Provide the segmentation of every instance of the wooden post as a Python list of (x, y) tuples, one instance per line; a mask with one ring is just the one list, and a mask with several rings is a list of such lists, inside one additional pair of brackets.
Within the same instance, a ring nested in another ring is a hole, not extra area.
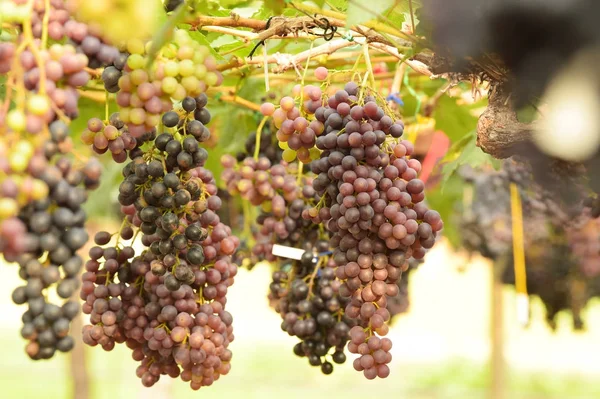
[(89, 378), (87, 370), (85, 351), (85, 345), (80, 337), (83, 326), (83, 322), (82, 315), (80, 314), (73, 319), (71, 326), (71, 333), (76, 337), (77, 337), (75, 346), (71, 352), (69, 358), (70, 377), (72, 381), (73, 399), (87, 399), (90, 397), (89, 392)]
[(491, 296), (490, 319), (490, 337), (491, 343), (490, 364), (490, 399), (504, 399), (507, 397), (506, 392), (506, 385), (507, 381), (506, 374), (506, 367), (504, 357), (504, 338), (503, 307), (503, 292), (502, 275), (509, 262), (508, 257), (504, 256), (499, 259), (494, 263), (491, 275)]

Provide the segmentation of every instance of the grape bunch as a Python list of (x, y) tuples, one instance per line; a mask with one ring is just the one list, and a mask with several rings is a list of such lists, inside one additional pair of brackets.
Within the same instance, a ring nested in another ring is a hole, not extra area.
[[(277, 144), (277, 141), (272, 133), (270, 127), (265, 127), (260, 134), (259, 143), (259, 158), (266, 158), (273, 164), (279, 163), (282, 159), (282, 151)], [(252, 157), (255, 152), (256, 146), (256, 132), (251, 132), (246, 140), (243, 151), (238, 152), (235, 157), (238, 162), (243, 162), (248, 157)]]
[(25, 250), (25, 243), (24, 236), (26, 232), (26, 228), (22, 221), (17, 217), (21, 209), (33, 201), (44, 199), (48, 194), (48, 186), (40, 179), (33, 176), (42, 172), (47, 166), (47, 161), (44, 155), (42, 147), (35, 148), (28, 140), (19, 140), (9, 151), (8, 144), (0, 139), (0, 170), (3, 175), (0, 179), (0, 250), (7, 258), (12, 259)]
[(262, 157), (257, 160), (251, 157), (247, 157), (238, 165), (234, 157), (230, 155), (225, 155), (220, 159), (224, 169), (222, 177), (229, 193), (233, 195), (239, 195), (244, 199), (256, 206), (261, 205), (267, 201), (272, 201), (272, 211), (281, 218), (285, 215), (285, 201), (291, 201), (297, 197), (296, 170), (287, 170), (298, 166), (294, 164), (290, 165), (284, 162), (272, 165), (268, 158)]
[(556, 314), (562, 310), (571, 310), (574, 329), (582, 329), (584, 325), (581, 313), (590, 298), (600, 295), (597, 262), (600, 251), (598, 244), (598, 231), (595, 226), (597, 220), (589, 217), (585, 220), (563, 222), (567, 218), (560, 207), (551, 205), (556, 198), (549, 197), (544, 186), (532, 184), (530, 166), (513, 160), (506, 160), (501, 171), (478, 171), (462, 168), (460, 174), (473, 188), (473, 200), (469, 207), (461, 212), (460, 221), (463, 243), (466, 248), (493, 260), (508, 259), (502, 279), (505, 284), (515, 285), (512, 245), (512, 232), (510, 183), (516, 183), (522, 203), (524, 229), (527, 233), (524, 238), (527, 287), (527, 294), (540, 297), (546, 309), (546, 322), (552, 329), (556, 328)]
[[(207, 87), (220, 84), (222, 76), (216, 69), (216, 62), (210, 54), (209, 48), (194, 41), (185, 30), (175, 30), (173, 42), (164, 46), (155, 57), (150, 70), (145, 69), (150, 56), (147, 52), (147, 46), (140, 40), (131, 39), (127, 43), (128, 58), (122, 74), (118, 79), (119, 91), (116, 98), (121, 118), (133, 137), (139, 137), (147, 131), (160, 124), (162, 113), (170, 111), (172, 107), (171, 99), (181, 101), (188, 97), (196, 97), (205, 92)], [(202, 106), (195, 110), (196, 106), (194, 102), (182, 102), (183, 109), (187, 112), (194, 112), (194, 119), (203, 122), (204, 114)], [(114, 87), (117, 72), (112, 70), (110, 78), (105, 80), (105, 84)]]
[(312, 185), (321, 198), (316, 206), (303, 212), (304, 217), (316, 223), (323, 223), (332, 234), (330, 245), (334, 249), (333, 258), (337, 266), (336, 275), (343, 283), (340, 288), (340, 295), (352, 298), (345, 311), (346, 316), (357, 319), (360, 325), (350, 332), (351, 342), (348, 347), (351, 352), (361, 354), (353, 366), (368, 378), (385, 377), (389, 374), (389, 340), (378, 338), (387, 334), (390, 315), (386, 309), (388, 297), (397, 296), (399, 289), (397, 283), (410, 258), (422, 259), (426, 250), (434, 246), (436, 233), (444, 227), (438, 212), (428, 209), (424, 202), (424, 183), (416, 178), (421, 166), (418, 160), (409, 158), (413, 151), (413, 145), (406, 141), (397, 142), (403, 133), (403, 124), (387, 115), (376, 98), (351, 81), (344, 89), (338, 91), (314, 111), (315, 120), (323, 125), (323, 132), (316, 140), (316, 147), (322, 151), (319, 159), (311, 162), (312, 172), (317, 174)]
[(320, 255), (329, 251), (329, 243), (325, 240), (317, 240), (305, 244), (306, 251), (300, 260), (294, 260), (288, 271), (280, 270), (274, 272), (270, 290), (271, 295), (278, 299), (276, 309), (282, 318), (281, 328), (290, 335), (298, 337), (300, 341), (292, 349), (298, 357), (306, 357), (312, 366), (320, 367), (325, 375), (333, 373), (333, 363), (342, 364), (346, 359), (344, 349), (349, 337), (349, 330), (356, 325), (356, 321), (344, 315), (344, 309), (349, 300), (339, 296), (338, 291), (341, 284), (335, 278), (334, 262), (328, 255)]
[(600, 219), (596, 218), (592, 218), (580, 226), (567, 228), (566, 233), (571, 250), (579, 262), (581, 273), (587, 278), (591, 279), (600, 276)]
[(118, 163), (122, 163), (126, 161), (129, 154), (134, 153), (133, 151), (140, 151), (138, 148), (146, 142), (156, 138), (156, 130), (154, 129), (137, 138), (132, 137), (129, 133), (124, 123), (120, 118), (118, 113), (114, 113), (110, 116), (107, 124), (98, 118), (91, 118), (87, 124), (87, 129), (82, 132), (81, 137), (83, 143), (92, 146), (93, 151), (98, 154), (103, 154), (110, 150), (113, 160)]
[[(26, 228), (26, 235), (22, 240), (26, 249), (14, 258), (5, 252), (5, 258), (10, 261), (15, 261), (20, 266), (19, 275), (27, 284), (18, 287), (13, 291), (12, 298), (16, 304), (28, 304), (28, 309), (24, 314), (21, 335), (30, 342), (26, 345), (26, 352), (34, 360), (51, 358), (56, 351), (67, 352), (73, 348), (74, 340), (69, 334), (70, 321), (79, 313), (79, 305), (70, 299), (79, 286), (79, 275), (84, 262), (76, 252), (87, 242), (88, 235), (84, 227), (86, 214), (82, 207), (87, 199), (86, 188), (97, 187), (100, 170), (97, 165), (91, 163), (82, 168), (76, 166), (63, 155), (36, 175), (48, 187), (48, 196), (31, 202), (20, 210), (19, 218)], [(56, 287), (57, 296), (65, 301), (61, 306), (54, 304), (46, 299), (51, 287)]]
[[(294, 87), (293, 92), (302, 106), (298, 107), (294, 98), (288, 96), (281, 98), (278, 109), (271, 102), (266, 102), (262, 104), (260, 110), (263, 115), (268, 116), (272, 116), (274, 125), (277, 129), (276, 136), (283, 150), (282, 157), (285, 161), (290, 162), (297, 158), (302, 162), (307, 163), (319, 157), (319, 151), (314, 147), (316, 142), (317, 137), (323, 133), (324, 127), (321, 121), (314, 119), (310, 121), (302, 114), (313, 114), (321, 104), (322, 90), (316, 86), (308, 85), (302, 88), (298, 85)], [(304, 99), (305, 94), (307, 99)]]
[(584, 208), (588, 208), (592, 217), (596, 218), (600, 217), (600, 197), (596, 196), (590, 196), (585, 199), (583, 204)]
[(226, 185), (227, 191), (234, 196), (240, 195), (243, 200), (249, 201), (252, 205), (261, 207), (260, 212), (256, 220), (258, 227), (254, 233), (255, 242), (252, 248), (253, 264), (261, 260), (275, 261), (276, 257), (272, 253), (273, 244), (287, 245), (296, 248), (300, 242), (306, 239), (305, 235), (311, 230), (311, 222), (302, 218), (302, 213), (309, 208), (316, 198), (316, 193), (312, 186), (312, 178), (304, 175), (298, 180), (299, 167), (297, 163), (289, 164), (283, 161), (274, 165), (264, 156), (256, 160), (251, 157), (246, 157), (241, 163), (236, 163), (235, 158), (229, 155), (225, 155), (220, 159), (223, 166), (222, 178)]
[[(66, 0), (52, 0), (49, 2), (50, 8), (46, 11), (46, 4), (44, 0), (34, 1), (31, 17), (31, 27), (32, 33), (35, 38), (42, 39), (44, 20), (47, 11), (48, 15), (47, 34), (49, 38), (57, 42), (61, 42), (68, 37), (71, 44), (77, 48), (78, 52), (84, 54), (89, 58), (89, 68), (97, 68), (111, 64), (119, 54), (119, 50), (107, 43), (102, 37), (102, 32), (95, 26), (80, 22), (74, 19), (72, 13), (73, 10)], [(12, 0), (17, 3), (22, 2), (19, 0)]]
[(239, 245), (239, 239), (232, 235), (230, 228), (222, 223), (217, 213), (222, 204), (213, 175), (203, 167), (209, 153), (199, 145), (209, 139), (210, 133), (204, 125), (210, 121), (210, 113), (204, 107), (208, 101), (203, 93), (194, 98), (185, 96), (175, 109), (158, 116), (167, 131), (148, 139), (151, 146), (145, 150), (139, 147), (129, 152), (130, 161), (123, 168), (123, 181), (119, 187), (119, 201), (125, 217), (118, 239), (133, 240), (139, 233), (145, 249), (137, 255), (130, 245), (111, 244), (111, 234), (102, 231), (95, 236), (96, 247), (91, 249), (81, 290), (84, 313), (90, 314), (90, 325), (84, 326), (83, 339), (89, 345), (111, 351), (117, 343), (125, 343), (132, 351), (132, 357), (141, 363), (136, 371), (144, 386), (153, 386), (163, 374), (184, 380), (195, 390), (208, 385), (229, 372), (232, 353), (227, 347), (233, 339), (232, 316), (225, 310), (227, 290), (238, 270), (231, 257)]

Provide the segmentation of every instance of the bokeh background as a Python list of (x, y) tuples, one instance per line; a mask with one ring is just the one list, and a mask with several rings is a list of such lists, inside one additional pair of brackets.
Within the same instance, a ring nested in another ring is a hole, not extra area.
[[(353, 370), (351, 361), (335, 367), (335, 372), (329, 376), (322, 375), (319, 369), (310, 367), (306, 359), (297, 358), (291, 351), (296, 340), (280, 330), (280, 317), (269, 307), (266, 295), (270, 278), (269, 265), (258, 265), (251, 271), (241, 270), (230, 292), (228, 306), (234, 316), (235, 340), (232, 344), (234, 355), (231, 373), (214, 385), (195, 392), (179, 380), (163, 379), (151, 389), (144, 388), (135, 375), (136, 364), (130, 357), (130, 351), (120, 345), (108, 354), (100, 348), (84, 347), (85, 365), (74, 364), (78, 372), (84, 366), (89, 378), (89, 392), (92, 399), (141, 398), (281, 398), (364, 398), (374, 394), (384, 397), (419, 399), (490, 398), (495, 394), (490, 387), (492, 276), (490, 263), (482, 258), (453, 252), (443, 240), (427, 255), (426, 262), (410, 275), (410, 311), (395, 318), (390, 334), (393, 344), (392, 376), (384, 380), (368, 381)], [(530, 327), (522, 328), (517, 321), (514, 289), (505, 286), (502, 290), (502, 316), (505, 366), (504, 396), (517, 399), (583, 399), (600, 397), (600, 364), (596, 355), (600, 349), (600, 305), (595, 299), (584, 312), (587, 331), (573, 332), (570, 314), (559, 313), (557, 332), (552, 332), (544, 322), (544, 311), (540, 301), (533, 299)], [(70, 355), (59, 354), (51, 361), (32, 362), (23, 352), (24, 344), (18, 333), (22, 308), (11, 303), (11, 288), (19, 284), (16, 265), (0, 263), (0, 337), (2, 344), (2, 360), (0, 367), (2, 398), (68, 398), (74, 395), (73, 364)]]

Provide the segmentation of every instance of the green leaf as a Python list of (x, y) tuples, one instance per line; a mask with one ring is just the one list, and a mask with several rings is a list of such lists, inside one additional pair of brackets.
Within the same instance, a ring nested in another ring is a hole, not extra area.
[(328, 0), (327, 3), (338, 11), (339, 11), (343, 12), (347, 10), (349, 1), (347, 0)]
[(452, 176), (453, 176), (460, 166), (465, 165), (469, 165), (473, 167), (478, 167), (491, 164), (495, 167), (497, 166), (494, 159), (488, 154), (484, 153), (476, 144), (476, 131), (474, 130), (468, 133), (451, 147), (448, 152), (442, 163), (443, 164), (442, 171), (442, 191)]
[(442, 234), (450, 243), (455, 248), (460, 247), (461, 243), (461, 236), (459, 222), (459, 211), (458, 206), (461, 202), (463, 195), (465, 183), (458, 175), (453, 175), (446, 183), (443, 187), (439, 187), (435, 190), (427, 191), (426, 196), (427, 203), (430, 209), (434, 209), (439, 212), (444, 224), (444, 228)]
[(253, 2), (249, 0), (221, 0), (218, 2), (221, 7), (231, 9), (233, 8), (246, 6), (251, 3)]
[(367, 21), (375, 19), (395, 4), (395, 0), (382, 0), (372, 1), (368, 3), (362, 0), (349, 0), (347, 15), (346, 26), (349, 27), (363, 23)]
[(286, 1), (284, 0), (264, 0), (264, 6), (268, 9), (272, 11), (273, 15), (280, 15), (283, 11), (284, 10)]
[(197, 42), (202, 44), (206, 46), (210, 49), (212, 55), (218, 60), (224, 60), (224, 57), (217, 52), (213, 47), (210, 42), (206, 39), (205, 35), (198, 31), (192, 30), (193, 31), (189, 31), (190, 37), (191, 37)]
[[(456, 98), (452, 98), (444, 94), (440, 99), (436, 107), (432, 116), (436, 121), (436, 129), (441, 130), (450, 138), (451, 142), (455, 142), (466, 135), (466, 133), (476, 128), (478, 119), (463, 105), (459, 105)], [(481, 105), (486, 104), (483, 101)]]
[(155, 57), (160, 50), (171, 38), (175, 28), (179, 23), (183, 22), (187, 14), (187, 7), (184, 1), (175, 11), (170, 14), (167, 20), (155, 34), (152, 39), (152, 44), (150, 49), (148, 52), (148, 62), (145, 69), (148, 69), (154, 61)]

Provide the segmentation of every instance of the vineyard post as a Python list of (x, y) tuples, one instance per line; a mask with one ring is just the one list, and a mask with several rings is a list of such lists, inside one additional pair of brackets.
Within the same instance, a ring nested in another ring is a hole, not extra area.
[(504, 356), (504, 322), (503, 289), (502, 276), (509, 262), (509, 258), (505, 256), (498, 258), (493, 265), (490, 281), (491, 281), (490, 322), (490, 343), (491, 347), (490, 358), (490, 386), (489, 395), (490, 399), (504, 399), (507, 397), (506, 392), (506, 385), (507, 381), (506, 374), (506, 366)]
[[(86, 348), (82, 345), (75, 345), (69, 357), (70, 377), (72, 381), (72, 399), (87, 399), (90, 397), (89, 392), (89, 376), (87, 370), (87, 366), (85, 350)], [(80, 314), (72, 320), (72, 327), (73, 331), (80, 331), (83, 327), (83, 322), (81, 314)]]

